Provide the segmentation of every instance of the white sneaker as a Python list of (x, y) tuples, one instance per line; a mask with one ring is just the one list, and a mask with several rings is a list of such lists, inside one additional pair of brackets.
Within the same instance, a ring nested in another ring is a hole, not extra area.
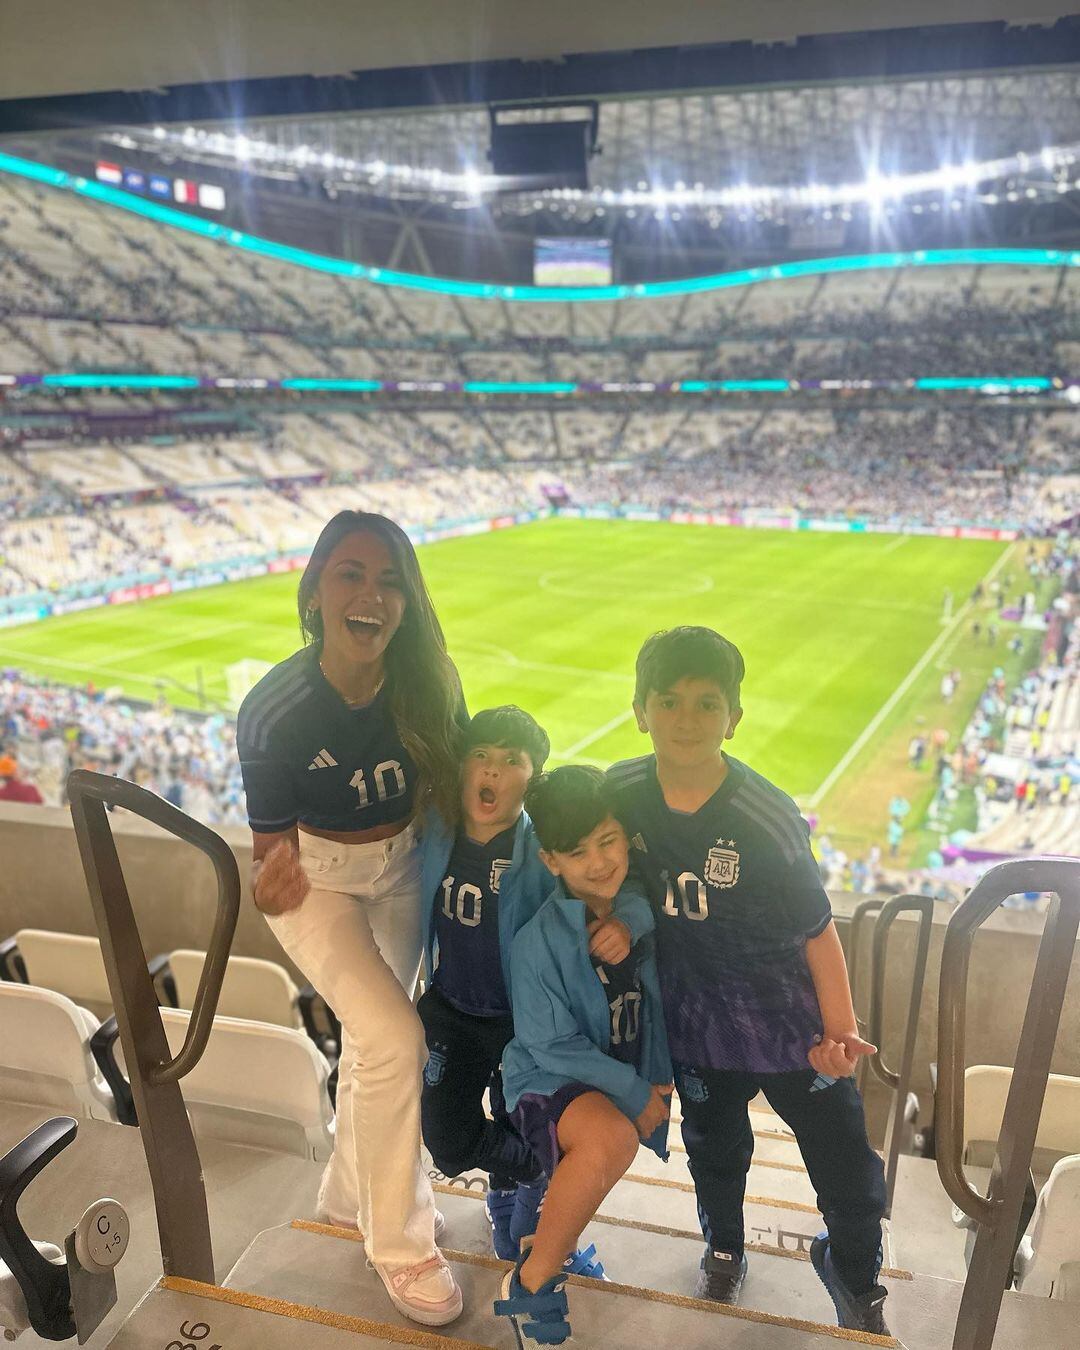
[(375, 1270), (380, 1277), (394, 1306), (405, 1316), (414, 1321), (429, 1326), (442, 1326), (455, 1320), (462, 1312), (462, 1295), (449, 1265), (439, 1252), (417, 1265), (395, 1266), (373, 1263)]
[[(330, 1226), (347, 1229), (353, 1231), (358, 1231), (358, 1224), (355, 1217), (347, 1219), (336, 1219), (320, 1209), (316, 1211), (315, 1221)], [(444, 1214), (436, 1209), (434, 1213), (434, 1236), (437, 1243), (445, 1231), (446, 1221)]]

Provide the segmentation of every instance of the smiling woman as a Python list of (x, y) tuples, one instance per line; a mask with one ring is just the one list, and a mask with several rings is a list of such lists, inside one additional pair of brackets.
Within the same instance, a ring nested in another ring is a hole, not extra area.
[(411, 1003), (421, 956), (421, 891), (415, 820), (427, 803), (456, 802), (458, 725), (464, 713), (460, 686), (411, 543), (400, 527), (381, 515), (343, 510), (321, 532), (299, 586), (298, 609), (306, 646), (270, 670), (246, 697), (238, 715), (237, 742), (253, 834), (254, 898), (280, 943), (337, 1013), (342, 1025), (335, 1149), (319, 1191), (320, 1218), (363, 1231), (368, 1255), (399, 1312), (428, 1325), (446, 1324), (461, 1312), (461, 1293), (434, 1243), (435, 1211), (430, 1183), (420, 1165), (420, 1090), (426, 1051), (423, 1029)]

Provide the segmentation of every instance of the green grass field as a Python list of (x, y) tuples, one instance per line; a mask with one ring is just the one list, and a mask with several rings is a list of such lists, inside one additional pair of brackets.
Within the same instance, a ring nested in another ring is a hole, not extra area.
[[(656, 629), (686, 622), (712, 624), (738, 643), (746, 659), (745, 716), (731, 750), (779, 783), (852, 843), (882, 838), (887, 799), (905, 768), (907, 739), (916, 725), (962, 727), (990, 668), (1005, 651), (972, 644), (968, 617), (942, 625), (943, 590), (951, 587), (958, 611), (978, 580), (1006, 562), (1006, 544), (893, 535), (803, 534), (647, 523), (549, 520), (519, 528), (428, 545), (420, 556), (472, 709), (514, 700), (531, 710), (549, 731), (556, 757), (602, 763), (648, 750), (630, 714), (633, 660), (643, 638)], [(298, 574), (269, 577), (128, 605), (65, 616), (0, 634), (3, 660), (59, 681), (122, 688), (129, 696), (154, 698), (163, 679), (172, 702), (194, 704), (199, 684), (212, 700), (226, 701), (224, 667), (245, 657), (275, 662), (299, 646), (295, 599)], [(943, 710), (936, 692), (945, 663), (965, 671), (960, 697)], [(907, 781), (914, 802), (924, 783)]]

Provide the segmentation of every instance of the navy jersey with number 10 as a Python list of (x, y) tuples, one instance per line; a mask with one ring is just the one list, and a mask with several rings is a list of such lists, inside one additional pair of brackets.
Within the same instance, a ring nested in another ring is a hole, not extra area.
[(436, 964), (431, 980), (442, 996), (460, 1011), (477, 1017), (507, 1016), (511, 1010), (503, 973), (500, 942), (499, 892), (502, 874), (511, 866), (516, 824), (484, 844), (477, 844), (460, 831), (435, 899)]
[(667, 807), (657, 776), (655, 755), (615, 764), (608, 774), (616, 789), (618, 814), (631, 841), (633, 863), (644, 879), (656, 919), (657, 955), (672, 1059), (685, 1066), (769, 1073), (808, 1069), (807, 1053), (822, 1030), (820, 1011), (805, 953), (805, 941), (821, 934), (831, 921), (831, 909), (809, 847), (807, 826), (789, 797), (741, 762), (725, 756), (729, 772), (717, 792), (695, 813), (683, 814)]
[(276, 666), (245, 697), (238, 714), (237, 743), (252, 831), (264, 833), (284, 832), (299, 822), (324, 830), (356, 831), (403, 821), (412, 814), (417, 768), (402, 743), (390, 711), (388, 692), (384, 687), (367, 706), (351, 709), (321, 673), (317, 649), (308, 646)]

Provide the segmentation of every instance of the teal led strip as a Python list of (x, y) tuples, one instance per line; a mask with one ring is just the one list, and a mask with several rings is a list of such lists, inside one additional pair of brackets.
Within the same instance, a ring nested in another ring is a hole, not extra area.
[(462, 384), (463, 392), (478, 394), (526, 393), (545, 394), (573, 394), (580, 386), (575, 382), (529, 381), (521, 382), (503, 381), (467, 381)]
[(703, 392), (785, 392), (793, 387), (788, 381), (780, 379), (740, 379), (711, 381), (695, 380), (686, 380), (678, 382), (677, 391), (694, 393)]
[(382, 381), (366, 379), (293, 377), (280, 379), (280, 388), (288, 390), (305, 391), (377, 392), (385, 387)]
[(55, 373), (42, 375), (41, 382), (45, 386), (79, 388), (192, 389), (200, 387), (200, 378), (191, 376), (146, 374)]
[(999, 377), (994, 376), (982, 377), (930, 377), (915, 379), (914, 388), (925, 390), (966, 390), (975, 389), (1046, 390), (1055, 387), (1054, 381), (1048, 377), (1032, 376)]
[[(305, 377), (263, 378), (255, 381), (242, 377), (201, 377), (187, 375), (144, 373), (61, 372), (18, 376), (0, 375), (0, 383), (66, 388), (191, 390), (196, 388), (272, 392), (276, 389), (297, 392), (407, 392), (484, 395), (601, 395), (641, 392), (634, 386), (565, 381), (429, 381), (420, 383), (362, 379)], [(1065, 381), (1061, 377), (1025, 376), (925, 377), (915, 379), (854, 381), (859, 388), (938, 391), (1021, 392), (1029, 393), (1064, 389)], [(655, 391), (660, 398), (679, 394), (825, 391), (839, 385), (838, 381), (790, 380), (778, 378), (718, 380), (689, 380), (665, 382)]]
[(418, 291), (475, 298), (533, 302), (602, 301), (677, 296), (745, 286), (764, 281), (880, 269), (941, 266), (998, 265), (1080, 267), (1080, 251), (1007, 248), (966, 248), (894, 252), (804, 260), (692, 278), (630, 285), (551, 287), (499, 284), (429, 277), (368, 266), (315, 253), (245, 233), (54, 167), (0, 153), (0, 171), (67, 191), (236, 248), (319, 272)]

